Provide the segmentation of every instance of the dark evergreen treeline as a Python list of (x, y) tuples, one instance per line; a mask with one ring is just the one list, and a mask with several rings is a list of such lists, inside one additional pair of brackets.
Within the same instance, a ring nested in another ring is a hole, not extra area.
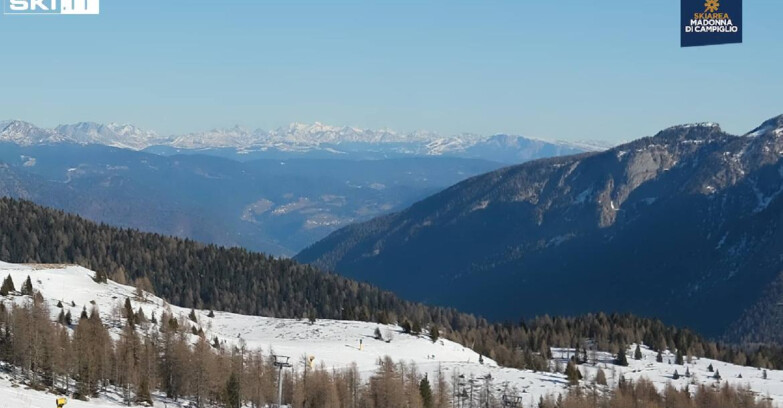
[(391, 293), (332, 274), (325, 273), (288, 259), (278, 259), (238, 248), (224, 248), (171, 237), (93, 223), (76, 216), (38, 206), (30, 202), (2, 198), (0, 202), (0, 260), (19, 263), (75, 263), (98, 272), (102, 279), (109, 278), (119, 282), (145, 286), (172, 304), (203, 309), (212, 309), (247, 314), (295, 318), (315, 314), (318, 318), (395, 321), (398, 316), (410, 316), (425, 323), (434, 320), (450, 327), (450, 321), (459, 315), (455, 310), (425, 307), (401, 300)]
[(658, 350), (667, 348), (685, 355), (714, 358), (734, 363), (769, 368), (783, 368), (783, 355), (777, 348), (761, 347), (746, 349), (728, 347), (706, 340), (690, 331), (666, 326), (659, 321), (624, 315), (595, 314), (574, 318), (540, 318), (518, 324), (490, 324), (486, 320), (451, 309), (427, 306), (402, 300), (391, 293), (286, 259), (279, 259), (237, 248), (223, 248), (182, 239), (97, 224), (69, 214), (41, 207), (29, 202), (3, 198), (0, 202), (0, 260), (11, 262), (60, 263), (75, 263), (96, 271), (99, 279), (110, 279), (137, 285), (181, 306), (278, 317), (348, 319), (386, 323), (400, 323), (403, 327), (436, 329), (444, 336), (466, 345), (506, 366), (522, 368), (545, 369), (550, 347), (581, 348), (581, 361), (592, 349), (617, 351), (629, 343), (642, 342)]
[(659, 320), (642, 318), (627, 314), (609, 314), (599, 313), (575, 317), (557, 317), (543, 316), (516, 324), (506, 323), (491, 324), (474, 328), (464, 328), (449, 333), (449, 337), (472, 348), (478, 352), (489, 356), (504, 365), (542, 370), (547, 370), (546, 357), (551, 357), (551, 347), (571, 348), (580, 351), (575, 357), (577, 363), (593, 363), (595, 351), (609, 351), (616, 354), (632, 343), (642, 343), (654, 350), (670, 350), (679, 357), (673, 363), (681, 365), (684, 358), (693, 357), (704, 357), (728, 362), (739, 365), (778, 369), (783, 368), (783, 351), (778, 347), (762, 345), (744, 347), (730, 346), (706, 339), (690, 330), (665, 325)]

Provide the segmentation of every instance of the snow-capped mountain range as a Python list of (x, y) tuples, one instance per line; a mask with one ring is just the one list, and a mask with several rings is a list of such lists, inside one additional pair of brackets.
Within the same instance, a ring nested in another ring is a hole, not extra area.
[(300, 154), (316, 152), (336, 157), (371, 156), (375, 158), (421, 156), (442, 156), (476, 158), (505, 162), (519, 162), (543, 157), (606, 149), (608, 145), (600, 143), (551, 142), (514, 135), (499, 134), (487, 136), (466, 133), (450, 136), (444, 136), (434, 132), (422, 131), (404, 133), (386, 129), (374, 130), (343, 126), (331, 126), (319, 123), (309, 124), (296, 123), (270, 131), (260, 129), (250, 130), (238, 126), (228, 129), (218, 129), (181, 135), (165, 136), (127, 124), (83, 122), (58, 126), (53, 129), (44, 129), (23, 121), (11, 120), (0, 122), (0, 142), (9, 142), (24, 146), (61, 143), (98, 144), (127, 149), (140, 150), (163, 147), (178, 150), (203, 150), (228, 149), (240, 154), (272, 152)]
[(122, 124), (110, 123), (106, 125), (88, 122), (83, 122), (69, 125), (60, 125), (53, 130), (62, 136), (65, 140), (81, 144), (99, 144), (136, 150), (141, 150), (152, 145), (161, 144), (166, 143), (169, 139), (161, 137), (155, 132), (144, 130), (128, 124)]

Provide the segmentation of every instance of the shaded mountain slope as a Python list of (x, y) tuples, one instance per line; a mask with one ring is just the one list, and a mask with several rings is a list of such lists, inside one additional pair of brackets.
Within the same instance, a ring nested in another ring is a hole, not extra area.
[(592, 311), (626, 311), (659, 317), (674, 324), (689, 325), (711, 335), (720, 335), (731, 325), (749, 319), (769, 284), (783, 271), (783, 232), (781, 228), (783, 209), (783, 116), (769, 120), (746, 136), (729, 135), (713, 124), (678, 126), (604, 152), (535, 161), (474, 177), (426, 199), (401, 212), (340, 230), (298, 254), (297, 259), (358, 279), (368, 281), (413, 300), (457, 307), (498, 319), (544, 314), (576, 314)]

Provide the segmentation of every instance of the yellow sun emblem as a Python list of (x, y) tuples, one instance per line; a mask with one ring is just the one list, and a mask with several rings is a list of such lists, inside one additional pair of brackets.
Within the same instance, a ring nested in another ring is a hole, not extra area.
[(705, 12), (710, 12), (712, 13), (717, 12), (720, 6), (719, 0), (706, 0), (705, 4)]

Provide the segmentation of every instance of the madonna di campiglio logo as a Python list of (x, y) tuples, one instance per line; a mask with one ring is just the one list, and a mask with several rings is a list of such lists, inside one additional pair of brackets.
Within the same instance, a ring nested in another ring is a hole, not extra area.
[(737, 43), (742, 43), (742, 0), (681, 0), (681, 47)]

